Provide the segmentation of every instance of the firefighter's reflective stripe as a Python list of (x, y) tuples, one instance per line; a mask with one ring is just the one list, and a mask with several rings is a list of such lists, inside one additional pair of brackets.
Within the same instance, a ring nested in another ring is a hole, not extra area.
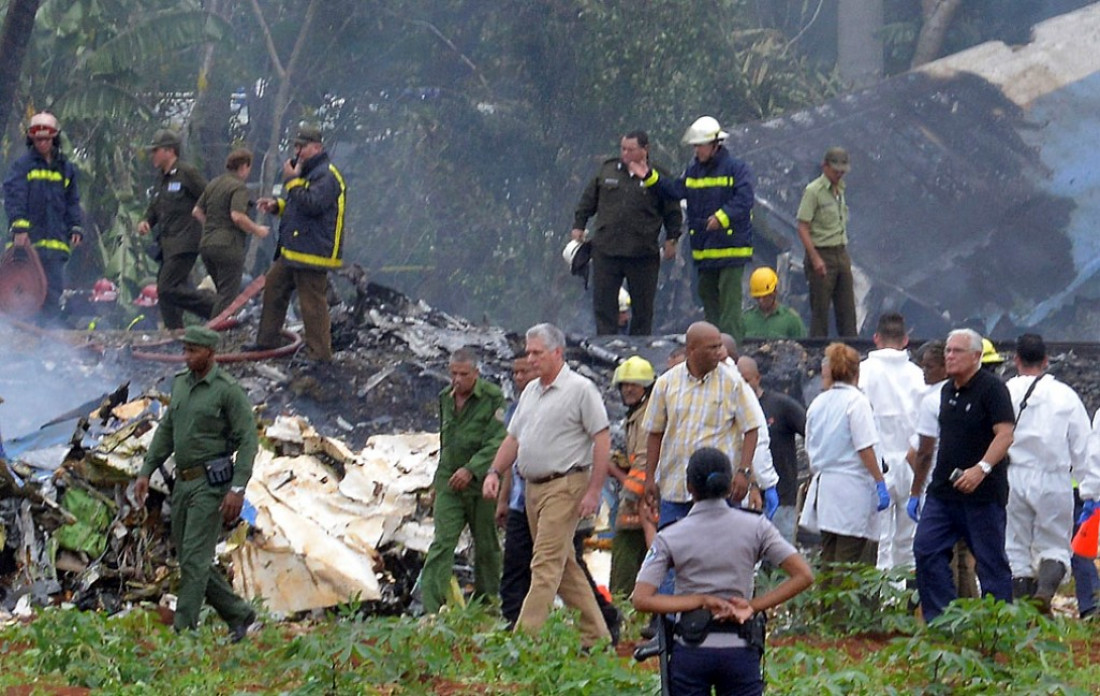
[(711, 177), (695, 178), (689, 177), (685, 179), (685, 186), (689, 189), (697, 189), (721, 187), (733, 187), (735, 183), (734, 177), (728, 176), (722, 177)]
[(692, 256), (694, 260), (706, 260), (732, 258), (751, 258), (753, 251), (753, 247), (732, 247), (730, 248), (715, 248), (696, 250), (692, 250)]
[(71, 248), (69, 244), (60, 240), (50, 239), (45, 239), (32, 243), (35, 247), (62, 251), (66, 253), (71, 253)]
[(68, 187), (70, 180), (64, 177), (61, 172), (47, 169), (32, 169), (27, 172), (26, 179), (30, 181), (40, 180), (41, 181), (64, 182), (64, 186)]
[[(66, 253), (71, 253), (71, 248), (67, 243), (57, 240), (48, 239), (50, 240), (41, 240), (33, 243), (32, 246), (39, 248), (49, 249), (62, 251)], [(13, 246), (13, 242), (9, 241), (5, 246), (5, 248), (9, 248)]]

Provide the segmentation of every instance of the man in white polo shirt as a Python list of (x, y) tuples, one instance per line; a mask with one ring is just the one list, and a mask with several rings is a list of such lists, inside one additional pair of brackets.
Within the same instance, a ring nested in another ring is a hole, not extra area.
[(518, 459), (519, 472), (526, 481), (526, 510), (534, 541), (530, 584), (515, 629), (534, 633), (545, 623), (556, 594), (581, 613), (582, 641), (586, 648), (611, 635), (581, 567), (577, 564), (572, 540), (579, 519), (596, 513), (609, 464), (610, 440), (608, 415), (597, 387), (589, 380), (573, 372), (564, 361), (564, 336), (558, 327), (543, 322), (526, 331), (526, 354), (539, 379), (525, 387), (504, 439), (484, 480), (483, 494), (486, 498), (497, 499), (500, 475)]

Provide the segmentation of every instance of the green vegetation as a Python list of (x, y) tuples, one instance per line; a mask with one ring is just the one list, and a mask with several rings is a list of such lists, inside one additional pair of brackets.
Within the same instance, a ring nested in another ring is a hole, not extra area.
[[(0, 688), (34, 685), (42, 694), (61, 686), (90, 688), (97, 693), (144, 694), (280, 693), (285, 694), (644, 694), (657, 693), (656, 662), (640, 665), (607, 649), (583, 654), (568, 614), (557, 611), (538, 637), (508, 634), (491, 611), (475, 604), (431, 618), (366, 617), (358, 607), (346, 607), (340, 614), (302, 624), (268, 622), (263, 629), (238, 646), (229, 644), (224, 628), (212, 613), (198, 633), (177, 635), (157, 621), (155, 614), (141, 609), (117, 616), (51, 609), (43, 611), (34, 622), (0, 631)], [(920, 625), (909, 610), (910, 592), (899, 590), (891, 578), (867, 569), (854, 575), (844, 570), (846, 580), (831, 589), (808, 592), (773, 618), (766, 667), (770, 694), (1088, 694), (1100, 680), (1100, 643), (1093, 624), (1065, 618), (1044, 619), (1031, 605), (1002, 605), (987, 599), (960, 601), (930, 627)], [(630, 613), (624, 639), (635, 642), (646, 617)]]

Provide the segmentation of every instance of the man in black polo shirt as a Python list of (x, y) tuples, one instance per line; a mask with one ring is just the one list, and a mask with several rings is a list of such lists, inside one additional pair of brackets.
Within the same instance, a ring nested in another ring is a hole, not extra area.
[[(916, 576), (923, 614), (926, 621), (934, 620), (957, 595), (950, 567), (953, 546), (959, 538), (965, 539), (977, 562), (977, 570), (983, 593), (1007, 602), (1011, 602), (1011, 572), (1005, 552), (1005, 533), (1008, 487), (1005, 457), (1013, 439), (1014, 411), (1007, 387), (994, 375), (981, 369), (982, 344), (980, 335), (970, 329), (958, 329), (948, 335), (945, 352), (946, 371), (949, 378), (942, 388), (939, 414), (940, 434), (939, 450), (923, 508), (920, 512), (913, 548), (916, 562)], [(926, 466), (914, 471), (914, 490), (919, 490), (928, 472)]]

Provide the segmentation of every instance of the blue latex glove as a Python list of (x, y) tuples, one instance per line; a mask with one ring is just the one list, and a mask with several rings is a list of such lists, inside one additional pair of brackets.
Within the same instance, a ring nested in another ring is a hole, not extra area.
[(877, 510), (880, 512), (887, 509), (889, 507), (891, 500), (885, 481), (878, 481), (876, 484), (876, 489), (878, 497), (878, 503)]
[(1084, 524), (1091, 515), (1100, 507), (1100, 503), (1095, 500), (1083, 500), (1082, 512), (1077, 521), (1078, 526)]
[(774, 486), (763, 491), (764, 505), (764, 513), (768, 520), (772, 519), (780, 504), (777, 490)]
[(913, 496), (909, 498), (906, 508), (908, 515), (914, 522), (919, 522), (919, 508), (920, 500), (919, 496)]

